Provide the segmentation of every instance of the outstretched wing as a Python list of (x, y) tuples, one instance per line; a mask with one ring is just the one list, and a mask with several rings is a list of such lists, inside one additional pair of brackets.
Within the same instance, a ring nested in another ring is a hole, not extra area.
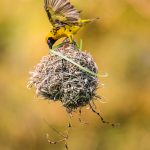
[(71, 23), (76, 22), (80, 19), (79, 16), (80, 12), (77, 10), (75, 8), (69, 1), (70, 0), (44, 0), (45, 8), (46, 11), (49, 19), (52, 24), (52, 25), (62, 23)]

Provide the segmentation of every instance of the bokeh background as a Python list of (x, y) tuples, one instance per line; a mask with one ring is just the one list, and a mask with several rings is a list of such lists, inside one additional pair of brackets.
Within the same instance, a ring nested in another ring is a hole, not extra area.
[[(80, 124), (78, 120), (78, 113), (74, 113), (72, 121), (73, 126), (69, 138), (68, 143), (70, 150), (150, 150), (150, 59), (150, 0), (72, 0), (72, 2), (79, 10), (83, 10), (82, 17), (86, 18), (101, 17), (100, 21), (90, 24), (81, 30), (75, 38), (79, 42), (82, 38), (84, 50), (91, 53), (98, 65), (101, 74), (108, 72), (109, 78), (100, 78), (101, 82), (106, 85), (97, 91), (103, 98), (106, 103), (96, 102), (97, 110), (101, 112), (105, 119), (114, 122), (118, 122), (121, 124), (119, 128), (115, 128), (102, 124), (99, 118), (89, 110), (83, 109), (82, 119), (89, 123), (85, 125)], [(29, 77), (29, 73), (40, 60), (43, 56), (48, 54), (49, 50), (45, 42), (45, 37), (50, 29), (50, 25), (43, 7), (43, 0), (1, 0), (0, 3), (0, 150), (64, 150), (64, 144), (50, 145), (47, 141), (45, 134), (49, 133), (52, 140), (62, 139), (48, 126), (48, 124), (60, 131), (65, 131), (68, 122), (67, 113), (60, 103), (48, 102), (36, 97), (34, 89), (30, 90), (25, 87)]]

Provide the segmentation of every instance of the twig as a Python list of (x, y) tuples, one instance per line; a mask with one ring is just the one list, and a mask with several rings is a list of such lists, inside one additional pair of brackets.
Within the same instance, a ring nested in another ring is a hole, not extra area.
[(68, 142), (68, 135), (64, 136), (66, 135), (62, 135), (62, 133), (61, 133), (55, 129), (55, 130), (58, 134), (63, 136), (64, 138), (60, 140), (56, 141), (51, 141), (48, 133), (47, 136), (46, 134), (47, 139), (50, 144), (57, 144), (61, 142), (65, 142), (65, 148), (68, 150), (69, 150), (68, 147), (67, 140)]
[(104, 120), (104, 119), (100, 114), (100, 113), (95, 110), (89, 102), (89, 105), (92, 111), (99, 116), (102, 122), (102, 123), (110, 125), (113, 127), (115, 127), (119, 125), (120, 124), (115, 124)]
[(86, 125), (89, 123), (83, 121), (81, 118), (82, 111), (80, 107), (79, 110), (79, 118), (78, 118), (80, 123)]
[(51, 141), (50, 138), (49, 134), (47, 132), (46, 137), (47, 139), (50, 144), (57, 144), (61, 142), (64, 142), (66, 150), (69, 150), (67, 142), (69, 137), (69, 133), (68, 129), (70, 128), (68, 125), (67, 134), (66, 135), (61, 132), (60, 132), (54, 128), (50, 126), (48, 122), (45, 120), (45, 121), (52, 130), (62, 137), (63, 138), (57, 141)]

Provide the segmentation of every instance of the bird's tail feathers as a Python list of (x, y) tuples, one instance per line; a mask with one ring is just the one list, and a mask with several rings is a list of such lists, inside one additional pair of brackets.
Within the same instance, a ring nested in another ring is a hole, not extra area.
[(97, 17), (97, 18), (91, 19), (84, 19), (79, 21), (79, 23), (83, 25), (89, 23), (90, 23), (101, 18)]

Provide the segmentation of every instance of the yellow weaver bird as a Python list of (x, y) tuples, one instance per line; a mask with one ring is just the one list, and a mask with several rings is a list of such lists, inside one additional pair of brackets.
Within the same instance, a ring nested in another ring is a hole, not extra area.
[(80, 11), (76, 10), (74, 6), (71, 4), (69, 0), (44, 0), (44, 7), (49, 19), (50, 23), (52, 24), (52, 28), (48, 35), (47, 34), (46, 41), (50, 48), (52, 48), (53, 44), (59, 39), (63, 37), (68, 37), (70, 42), (72, 43), (73, 41), (73, 35), (77, 33), (79, 29), (87, 23), (91, 22), (99, 18), (92, 19), (88, 19), (84, 20), (80, 19), (79, 14), (80, 16)]

